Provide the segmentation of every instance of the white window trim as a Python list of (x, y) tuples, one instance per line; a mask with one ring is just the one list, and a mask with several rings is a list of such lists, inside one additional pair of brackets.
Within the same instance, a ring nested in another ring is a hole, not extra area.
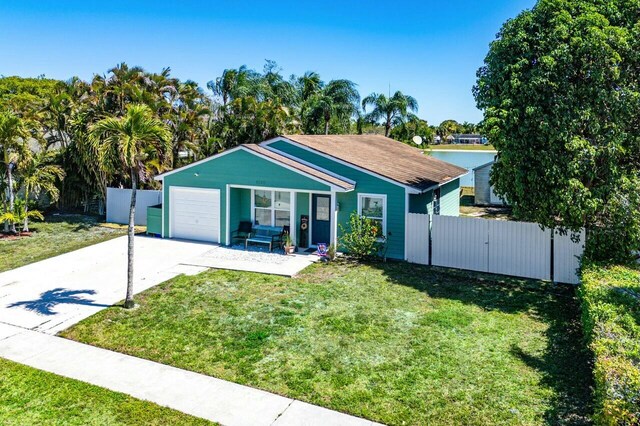
[(382, 224), (383, 228), (382, 231), (382, 235), (387, 238), (387, 196), (388, 195), (384, 194), (362, 193), (358, 193), (358, 198), (357, 209), (358, 215), (362, 215), (363, 198), (382, 198), (383, 202), (383, 211)]
[[(294, 209), (293, 200), (295, 196), (295, 192), (291, 191), (274, 189), (252, 188), (251, 191), (251, 221), (254, 226), (255, 224), (255, 214), (256, 208), (260, 208), (266, 210), (271, 210), (271, 226), (277, 226), (275, 223), (275, 211), (285, 211), (284, 209), (280, 209), (275, 207), (275, 192), (282, 192), (289, 193), (290, 197), (289, 215), (290, 225), (289, 223), (290, 230), (293, 230), (294, 224)], [(267, 208), (260, 207), (256, 207), (255, 202), (255, 190), (263, 191), (267, 191), (271, 192), (271, 207)]]

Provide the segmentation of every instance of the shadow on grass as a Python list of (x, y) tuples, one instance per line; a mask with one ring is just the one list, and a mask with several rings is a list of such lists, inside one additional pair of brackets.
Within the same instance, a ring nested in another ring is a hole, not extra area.
[[(544, 385), (552, 389), (555, 395), (546, 416), (546, 424), (589, 424), (592, 411), (592, 380), (590, 355), (585, 346), (580, 319), (579, 306), (574, 287), (538, 281), (456, 270), (422, 266), (396, 262), (371, 264), (382, 271), (391, 282), (417, 289), (432, 298), (450, 299), (492, 310), (513, 314), (524, 313), (532, 315), (549, 326), (545, 332), (548, 344), (543, 355), (533, 355), (518, 346), (511, 347), (511, 354), (542, 375)], [(466, 285), (459, 284), (466, 281)]]
[(95, 295), (97, 291), (88, 289), (82, 290), (73, 290), (61, 288), (56, 288), (42, 293), (38, 299), (32, 300), (15, 302), (8, 305), (8, 308), (21, 307), (27, 310), (35, 312), (47, 316), (56, 315), (54, 308), (59, 305), (64, 304), (69, 304), (102, 307), (110, 307), (110, 305), (99, 304), (90, 299), (80, 296), (83, 295)]

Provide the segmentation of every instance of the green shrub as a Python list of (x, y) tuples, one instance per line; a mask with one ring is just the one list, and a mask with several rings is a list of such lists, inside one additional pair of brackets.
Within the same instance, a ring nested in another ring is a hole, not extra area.
[(583, 326), (594, 356), (595, 398), (596, 407), (595, 418), (597, 424), (606, 425), (640, 425), (640, 270), (635, 266), (607, 266), (595, 264), (585, 264), (582, 271), (583, 283), (579, 290), (581, 301)]
[(380, 255), (385, 246), (386, 238), (382, 234), (379, 223), (366, 217), (357, 214), (357, 212), (353, 212), (350, 216), (348, 229), (346, 229), (340, 224), (340, 228), (342, 235), (339, 241), (341, 248), (350, 256), (360, 260), (369, 258)]

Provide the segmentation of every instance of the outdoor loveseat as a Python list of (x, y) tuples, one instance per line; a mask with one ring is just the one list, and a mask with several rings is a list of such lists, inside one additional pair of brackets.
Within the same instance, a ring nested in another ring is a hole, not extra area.
[(284, 240), (284, 227), (272, 226), (258, 225), (253, 227), (249, 237), (245, 241), (245, 249), (247, 249), (250, 243), (257, 244), (268, 245), (270, 253), (274, 247), (282, 247)]

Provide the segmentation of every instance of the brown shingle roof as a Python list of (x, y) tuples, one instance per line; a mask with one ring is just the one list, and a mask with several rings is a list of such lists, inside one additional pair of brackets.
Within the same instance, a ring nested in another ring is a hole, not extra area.
[(255, 144), (246, 144), (242, 147), (258, 154), (271, 159), (326, 182), (348, 191), (354, 189), (355, 185), (350, 182), (330, 174), (324, 172), (279, 154)]
[(421, 150), (408, 145), (380, 135), (285, 135), (284, 137), (299, 144), (390, 179), (396, 182), (421, 190), (443, 183), (467, 173), (465, 169), (424, 154)]

